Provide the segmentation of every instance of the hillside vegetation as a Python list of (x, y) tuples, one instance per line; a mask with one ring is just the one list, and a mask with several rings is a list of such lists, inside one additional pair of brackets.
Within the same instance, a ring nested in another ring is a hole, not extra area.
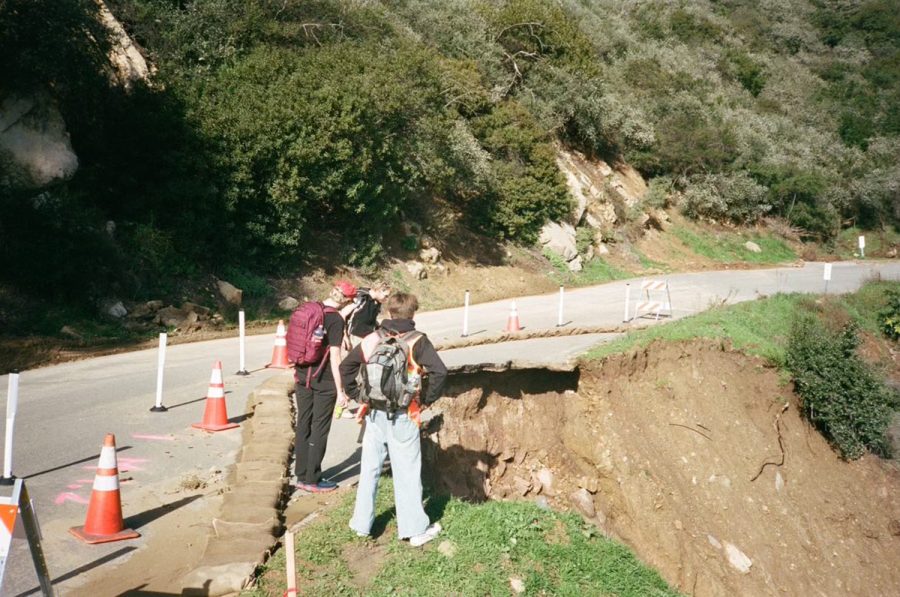
[(568, 214), (571, 201), (555, 160), (558, 145), (610, 160), (625, 160), (650, 180), (647, 207), (678, 206), (691, 217), (750, 224), (764, 215), (781, 216), (808, 238), (829, 242), (847, 225), (872, 228), (892, 225), (900, 215), (900, 16), (889, 0), (740, 0), (667, 2), (595, 0), (444, 1), (400, 0), (113, 0), (109, 6), (157, 69), (149, 82), (126, 92), (110, 84), (101, 66), (108, 50), (92, 1), (7, 0), (0, 7), (0, 67), (8, 90), (49, 88), (60, 104), (82, 165), (73, 180), (38, 195), (5, 179), (0, 203), (1, 279), (35, 296), (61, 295), (75, 301), (114, 294), (135, 299), (176, 289), (179, 279), (236, 270), (264, 274), (296, 272), (305, 259), (321, 256), (368, 268), (404, 239), (398, 224), (441, 209), (490, 239), (532, 244), (544, 222)]

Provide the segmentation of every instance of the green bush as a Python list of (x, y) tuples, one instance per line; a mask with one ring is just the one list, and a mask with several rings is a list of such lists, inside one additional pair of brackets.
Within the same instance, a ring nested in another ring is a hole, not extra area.
[(888, 290), (886, 293), (888, 301), (887, 307), (879, 314), (882, 331), (889, 338), (896, 341), (900, 339), (900, 290)]
[(868, 450), (882, 456), (890, 456), (890, 446), (884, 435), (898, 404), (896, 395), (883, 384), (855, 352), (859, 342), (855, 324), (849, 322), (835, 329), (827, 326), (816, 313), (806, 312), (799, 316), (792, 327), (787, 349), (786, 363), (793, 376), (796, 389), (801, 399), (803, 414), (840, 452), (845, 459), (857, 459)]
[(691, 179), (684, 194), (684, 202), (682, 208), (685, 214), (693, 218), (706, 217), (718, 220), (726, 220), (738, 223), (753, 223), (770, 210), (771, 206), (767, 202), (767, 189), (757, 183), (747, 173), (696, 176)]
[(473, 132), (485, 149), (498, 158), (490, 166), (490, 189), (473, 206), (473, 214), (482, 227), (500, 237), (528, 243), (536, 241), (540, 229), (548, 220), (561, 218), (569, 212), (571, 200), (564, 180), (555, 162), (556, 151), (527, 110), (516, 102), (509, 101), (498, 105), (489, 113), (472, 120)]

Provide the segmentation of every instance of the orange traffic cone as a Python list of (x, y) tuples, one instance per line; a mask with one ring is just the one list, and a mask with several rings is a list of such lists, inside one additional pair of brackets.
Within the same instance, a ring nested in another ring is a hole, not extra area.
[(287, 369), (289, 366), (287, 354), (286, 331), (282, 320), (279, 320), (276, 332), (271, 362), (265, 367), (272, 368)]
[(211, 432), (220, 431), (240, 426), (236, 423), (229, 423), (227, 415), (221, 361), (216, 361), (213, 367), (209, 384), (204, 415), (201, 423), (192, 424), (192, 427)]
[(521, 331), (516, 303), (513, 301), (511, 305), (511, 310), (509, 315), (507, 324), (505, 332), (516, 332)]
[(115, 439), (114, 434), (106, 434), (101, 452), (84, 526), (70, 528), (70, 533), (85, 542), (91, 544), (138, 538), (140, 534), (125, 527), (122, 514), (118, 475)]

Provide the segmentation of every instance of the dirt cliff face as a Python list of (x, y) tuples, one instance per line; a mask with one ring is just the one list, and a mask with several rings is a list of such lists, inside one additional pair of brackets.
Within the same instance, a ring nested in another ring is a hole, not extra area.
[(643, 351), (587, 366), (579, 375), (535, 371), (476, 375), (451, 381), (451, 394), (432, 423), (426, 453), (438, 489), (475, 499), (538, 499), (558, 508), (578, 510), (611, 536), (620, 538), (678, 589), (697, 595), (883, 595), (900, 593), (900, 473), (895, 465), (870, 456), (851, 463), (841, 461), (820, 435), (799, 417), (794, 394), (764, 362), (727, 350), (718, 343), (696, 342), (685, 344), (657, 344)]

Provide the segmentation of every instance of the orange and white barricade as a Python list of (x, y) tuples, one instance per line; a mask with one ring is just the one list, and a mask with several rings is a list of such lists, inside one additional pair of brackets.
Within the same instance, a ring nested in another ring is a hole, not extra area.
[[(643, 317), (652, 317), (656, 320), (663, 316), (668, 317), (672, 317), (672, 311), (671, 300), (668, 281), (664, 280), (646, 280), (641, 283), (640, 291), (631, 320)], [(629, 300), (626, 294), (626, 302)]]

